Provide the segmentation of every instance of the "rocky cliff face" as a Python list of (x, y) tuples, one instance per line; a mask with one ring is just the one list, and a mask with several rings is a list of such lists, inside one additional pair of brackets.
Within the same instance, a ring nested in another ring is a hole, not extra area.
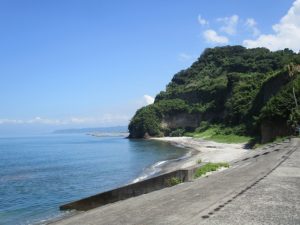
[(178, 128), (193, 129), (197, 128), (199, 125), (201, 121), (201, 116), (196, 114), (181, 113), (177, 114), (164, 116), (161, 122), (161, 127), (164, 129), (169, 129), (173, 130)]

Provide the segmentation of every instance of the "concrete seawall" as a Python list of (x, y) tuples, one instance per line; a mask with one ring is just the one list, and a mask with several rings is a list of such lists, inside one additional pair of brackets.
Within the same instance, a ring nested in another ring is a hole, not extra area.
[(82, 213), (76, 215), (53, 223), (53, 225), (80, 225), (84, 224), (95, 225), (106, 225), (110, 224), (129, 225), (147, 224), (174, 225), (184, 224), (187, 225), (209, 225), (213, 224), (217, 225), (228, 224), (234, 225), (247, 224), (267, 224), (271, 225), (284, 224), (300, 224), (299, 206), (300, 192), (300, 139), (291, 139), (293, 140), (280, 143), (275, 143), (264, 146), (254, 151), (249, 151), (247, 154), (235, 161), (231, 162), (231, 168), (211, 174), (205, 178), (196, 179), (192, 182), (188, 182), (169, 188), (165, 188), (159, 191), (154, 191), (150, 193), (132, 198)]
[(98, 194), (76, 201), (60, 206), (60, 210), (68, 210), (73, 209), (81, 211), (85, 211), (101, 206), (111, 203), (148, 193), (165, 188), (170, 186), (170, 178), (177, 178), (183, 182), (189, 181), (193, 179), (193, 175), (196, 168), (187, 168), (189, 169), (178, 170), (160, 175), (155, 177), (151, 178), (135, 183), (131, 184), (115, 189)]

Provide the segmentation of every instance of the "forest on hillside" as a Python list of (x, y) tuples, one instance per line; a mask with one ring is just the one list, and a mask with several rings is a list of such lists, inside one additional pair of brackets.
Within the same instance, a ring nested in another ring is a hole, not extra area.
[[(208, 48), (201, 55), (188, 69), (178, 72), (164, 90), (157, 95), (154, 103), (138, 110), (129, 124), (130, 138), (142, 138), (146, 136), (169, 136), (182, 135), (185, 131), (203, 130), (216, 125), (222, 127), (224, 131), (239, 135), (260, 136), (262, 127), (264, 123), (284, 124), (286, 133), (291, 132), (299, 125), (300, 115), (298, 104), (300, 97), (300, 55), (288, 49), (273, 52), (265, 48), (247, 49), (241, 46), (227, 46), (223, 47)], [(171, 121), (180, 116), (187, 118), (185, 123), (177, 124)], [(196, 121), (190, 124), (188, 120)]]

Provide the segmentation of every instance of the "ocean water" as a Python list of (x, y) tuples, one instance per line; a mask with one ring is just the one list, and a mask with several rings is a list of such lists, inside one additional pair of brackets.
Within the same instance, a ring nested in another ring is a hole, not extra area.
[(29, 224), (38, 224), (64, 216), (65, 212), (59, 212), (59, 205), (123, 185), (150, 176), (159, 171), (159, 166), (168, 160), (181, 157), (187, 152), (180, 148), (156, 141), (136, 140), (131, 140), (120, 137), (94, 137), (82, 134), (74, 134), (70, 135), (48, 135), (36, 137), (0, 138), (0, 224), (10, 225)]

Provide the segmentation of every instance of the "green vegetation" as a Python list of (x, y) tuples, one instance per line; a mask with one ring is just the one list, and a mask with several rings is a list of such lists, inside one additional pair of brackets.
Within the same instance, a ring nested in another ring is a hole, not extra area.
[(170, 132), (169, 136), (173, 137), (177, 137), (184, 136), (185, 130), (186, 129), (179, 128), (175, 130), (171, 132)]
[(161, 134), (160, 127), (159, 122), (160, 124), (160, 120), (158, 114), (155, 109), (155, 107), (150, 105), (149, 107), (144, 107), (138, 110), (135, 115), (134, 117), (131, 121), (129, 125), (130, 135), (131, 137), (140, 138), (147, 136), (145, 135), (156, 136), (160, 136)]
[(201, 164), (202, 162), (202, 160), (200, 158), (198, 161), (197, 159), (197, 164)]
[(252, 137), (242, 135), (247, 132), (245, 132), (245, 126), (242, 125), (233, 127), (226, 127), (225, 125), (217, 124), (219, 125), (214, 124), (210, 124), (206, 121), (202, 121), (199, 127), (194, 130), (196, 131), (192, 132), (186, 132), (184, 136), (188, 136), (196, 138), (202, 138), (208, 140), (210, 140), (223, 143), (246, 143), (253, 139), (252, 138)]
[(227, 144), (234, 143), (245, 143), (249, 142), (252, 138), (247, 136), (240, 136), (232, 134), (230, 135), (215, 135), (209, 138), (209, 140), (210, 140), (222, 143), (229, 143)]
[(167, 187), (168, 186), (174, 186), (179, 184), (182, 183), (182, 180), (176, 177), (172, 177), (166, 180)]
[[(273, 120), (279, 120), (277, 119), (289, 121), (291, 125), (295, 123), (299, 122), (299, 116), (300, 110), (297, 104), (298, 99), (300, 99), (300, 76), (297, 76), (295, 79), (290, 82), (279, 91), (278, 94), (272, 97), (261, 110), (260, 118), (258, 119), (262, 120), (266, 119)], [(296, 103), (295, 101), (292, 90), (294, 88), (296, 96)]]
[(218, 125), (213, 125), (203, 129), (196, 129), (195, 132), (186, 132), (185, 135), (188, 136), (196, 138), (202, 138), (208, 140), (210, 140), (223, 143), (245, 143), (249, 142), (252, 138), (253, 137), (247, 136), (239, 135), (238, 128), (234, 128), (226, 127)]
[(208, 163), (203, 166), (197, 169), (194, 175), (194, 178), (197, 178), (203, 176), (207, 173), (210, 172), (215, 171), (223, 167), (228, 168), (229, 168), (229, 164), (227, 163)]
[[(230, 142), (246, 142), (249, 136), (261, 136), (260, 129), (265, 121), (276, 123), (286, 124), (290, 127), (290, 131), (299, 125), (300, 119), (299, 99), (300, 95), (300, 55), (288, 49), (272, 52), (264, 48), (247, 49), (241, 46), (226, 46), (206, 49), (196, 62), (189, 68), (176, 74), (166, 88), (156, 96), (154, 104), (144, 107), (136, 112), (129, 125), (130, 138), (142, 138), (146, 136), (182, 136), (184, 132), (195, 132), (188, 135), (204, 137), (212, 140)], [(193, 122), (193, 125), (187, 121), (185, 126), (182, 122), (177, 124), (172, 119), (176, 116)]]

